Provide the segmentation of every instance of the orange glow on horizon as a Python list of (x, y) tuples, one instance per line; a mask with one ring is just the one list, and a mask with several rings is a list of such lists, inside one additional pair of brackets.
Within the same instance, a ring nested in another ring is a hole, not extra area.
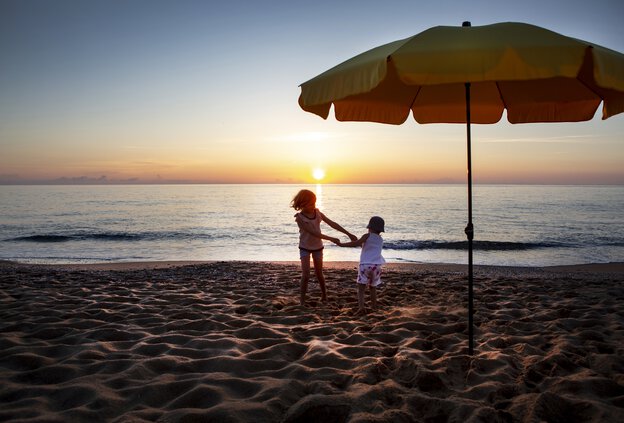
[[(244, 144), (244, 150), (234, 140), (213, 145), (199, 145), (184, 149), (156, 146), (123, 150), (123, 157), (117, 156), (116, 150), (96, 149), (56, 149), (53, 155), (39, 154), (11, 153), (22, 160), (0, 160), (3, 170), (0, 183), (93, 183), (157, 183), (302, 184), (393, 184), (466, 183), (466, 158), (462, 135), (458, 135), (459, 142), (454, 137), (430, 142), (390, 142), (383, 139), (383, 149), (378, 139), (352, 136), (313, 138), (304, 145), (291, 139)], [(624, 184), (624, 175), (621, 170), (622, 150), (616, 142), (604, 137), (588, 142), (575, 140), (540, 144), (532, 143), (529, 150), (523, 142), (479, 142), (479, 136), (473, 144), (473, 176), (475, 183), (582, 184)]]

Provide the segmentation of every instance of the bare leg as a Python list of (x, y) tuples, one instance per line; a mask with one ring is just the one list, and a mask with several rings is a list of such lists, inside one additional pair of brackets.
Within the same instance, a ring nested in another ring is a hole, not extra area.
[(371, 286), (370, 289), (370, 293), (372, 305), (372, 309), (375, 310), (377, 309), (377, 301), (376, 288), (373, 286)]
[(358, 307), (359, 305), (358, 313), (365, 313), (365, 310), (364, 297), (366, 285), (364, 284), (359, 284), (358, 282)]
[(300, 304), (304, 306), (307, 291), (310, 271), (310, 261), (309, 256), (301, 259), (301, 268), (302, 272), (300, 286)]
[(325, 302), (327, 301), (327, 297), (325, 279), (323, 273), (323, 259), (321, 255), (317, 260), (317, 256), (313, 256), (313, 260), (314, 264), (315, 274), (319, 283), (321, 291), (321, 301)]

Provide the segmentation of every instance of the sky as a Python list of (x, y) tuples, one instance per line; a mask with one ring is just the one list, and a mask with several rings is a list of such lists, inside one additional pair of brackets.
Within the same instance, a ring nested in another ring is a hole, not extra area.
[[(507, 21), (526, 22), (624, 53), (624, 2), (610, 0), (436, 1), (304, 1), (71, 0), (0, 0), (0, 183), (311, 183), (314, 168), (325, 170), (324, 183), (462, 183), (466, 177), (466, 128), (458, 124), (418, 125), (411, 117), (401, 126), (356, 122), (337, 122), (332, 114), (326, 121), (298, 107), (299, 85), (350, 57), (377, 46), (405, 38), (437, 25), (459, 25), (468, 19), (475, 26)], [(624, 184), (624, 113), (602, 122), (599, 110), (591, 122), (511, 125), (504, 118), (497, 124), (472, 126), (473, 179), (477, 183)]]

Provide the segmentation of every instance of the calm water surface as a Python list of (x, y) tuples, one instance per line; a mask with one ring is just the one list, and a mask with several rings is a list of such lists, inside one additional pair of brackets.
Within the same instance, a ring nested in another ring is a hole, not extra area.
[[(0, 259), (47, 263), (168, 260), (298, 260), (298, 232), (289, 203), (296, 192), (305, 185), (136, 185), (132, 186), (0, 186)], [(624, 261), (624, 228), (622, 221), (624, 206), (624, 186), (526, 186), (476, 185), (474, 189), (475, 263), (499, 265), (551, 265)], [(318, 193), (318, 206), (326, 215), (357, 235), (364, 234), (370, 215), (381, 215), (386, 222), (384, 255), (388, 261), (440, 262), (465, 263), (466, 188), (462, 185), (314, 185), (306, 187)], [(358, 260), (360, 251), (326, 244), (325, 260)], [(346, 238), (323, 225), (324, 232)]]

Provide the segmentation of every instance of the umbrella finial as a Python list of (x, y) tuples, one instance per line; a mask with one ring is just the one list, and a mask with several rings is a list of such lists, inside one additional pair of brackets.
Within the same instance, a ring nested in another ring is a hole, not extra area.
[(471, 22), (469, 21), (465, 21), (462, 23), (462, 27), (471, 27)]

